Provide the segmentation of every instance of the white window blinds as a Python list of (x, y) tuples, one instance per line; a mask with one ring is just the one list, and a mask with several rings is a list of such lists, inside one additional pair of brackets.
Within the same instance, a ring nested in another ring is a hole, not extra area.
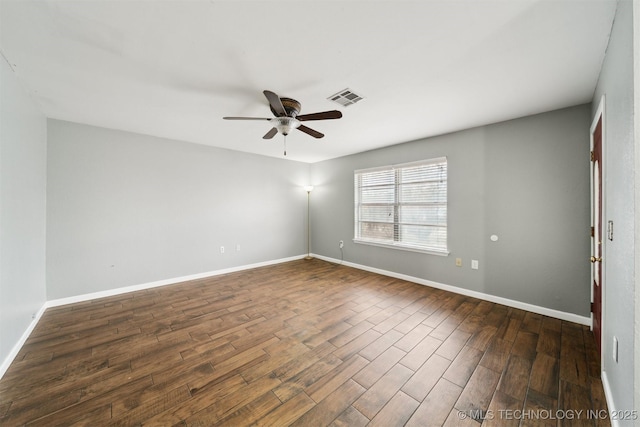
[(447, 158), (438, 158), (419, 162), (354, 171), (355, 204), (355, 232), (354, 241), (362, 243), (368, 243), (428, 252), (447, 253)]

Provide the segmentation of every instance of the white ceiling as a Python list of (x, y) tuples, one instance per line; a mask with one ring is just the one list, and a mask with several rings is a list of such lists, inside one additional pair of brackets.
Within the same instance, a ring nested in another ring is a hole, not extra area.
[[(591, 101), (608, 41), (616, 4), (615, 0), (309, 1), (127, 1), (119, 0), (50, 1), (0, 0), (2, 53), (47, 117), (278, 157), (283, 157), (283, 136), (264, 141), (262, 137), (272, 126), (262, 121), (223, 121), (222, 116), (272, 117), (262, 90), (267, 89), (302, 102), (302, 114), (335, 109), (343, 111), (343, 119), (304, 123), (327, 135), (319, 141), (297, 130), (287, 138), (288, 159), (314, 162), (426, 137), (584, 103)], [(345, 108), (325, 98), (347, 87), (366, 98), (359, 103)]]

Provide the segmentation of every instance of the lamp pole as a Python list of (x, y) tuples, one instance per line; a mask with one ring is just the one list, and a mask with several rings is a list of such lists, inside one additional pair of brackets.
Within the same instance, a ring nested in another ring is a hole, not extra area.
[(307, 256), (303, 259), (307, 260), (311, 260), (312, 258), (310, 254), (310, 194), (313, 189), (313, 186), (305, 186), (304, 188), (307, 193), (307, 248)]

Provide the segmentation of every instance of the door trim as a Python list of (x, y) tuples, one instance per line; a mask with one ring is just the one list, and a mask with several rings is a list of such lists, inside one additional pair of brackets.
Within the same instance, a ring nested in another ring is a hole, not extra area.
[[(600, 118), (602, 119), (601, 128), (601, 158), (600, 165), (601, 181), (600, 185), (602, 210), (601, 215), (602, 230), (601, 263), (601, 308), (600, 331), (600, 350), (601, 372), (605, 370), (604, 361), (606, 342), (604, 335), (604, 327), (606, 320), (606, 249), (607, 245), (606, 228), (607, 219), (606, 208), (606, 152), (605, 148), (606, 144), (606, 120), (605, 111), (606, 99), (604, 93), (600, 99), (598, 106), (592, 119), (589, 135), (590, 141), (590, 153), (594, 148), (593, 134)], [(594, 204), (593, 200), (594, 188), (592, 166), (590, 163), (590, 198), (591, 220), (591, 226), (594, 226)], [(594, 269), (591, 267), (590, 282), (591, 303), (593, 304), (594, 300), (593, 284), (594, 282)], [(590, 241), (590, 251), (593, 256), (593, 241)], [(593, 313), (590, 313), (591, 317), (591, 330), (593, 330)]]

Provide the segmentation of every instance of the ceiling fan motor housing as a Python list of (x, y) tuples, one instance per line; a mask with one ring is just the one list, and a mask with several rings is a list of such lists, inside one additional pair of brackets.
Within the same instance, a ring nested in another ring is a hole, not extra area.
[[(281, 97), (280, 99), (288, 117), (295, 117), (300, 114), (301, 108), (301, 104), (297, 101), (291, 98)], [(274, 109), (270, 104), (270, 109), (275, 116), (278, 116)]]

